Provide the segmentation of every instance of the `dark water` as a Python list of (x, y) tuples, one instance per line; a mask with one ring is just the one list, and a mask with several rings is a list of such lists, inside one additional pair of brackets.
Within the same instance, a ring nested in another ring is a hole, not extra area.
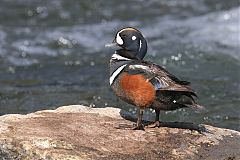
[[(94, 107), (101, 107), (112, 106), (126, 109), (132, 112), (137, 112), (134, 108), (118, 100), (113, 94), (108, 84), (108, 63), (112, 50), (104, 48), (104, 44), (112, 41), (115, 32), (121, 27), (130, 26), (139, 28), (147, 38), (149, 45), (149, 51), (146, 58), (166, 67), (169, 71), (182, 78), (191, 81), (199, 96), (198, 102), (205, 106), (208, 110), (201, 113), (197, 113), (189, 109), (179, 110), (172, 112), (162, 113), (161, 118), (165, 120), (191, 121), (240, 130), (240, 6), (238, 0), (221, 1), (217, 0), (150, 0), (146, 1), (140, 0), (127, 1), (123, 0), (110, 1), (100, 0), (96, 1), (54, 0), (0, 0), (0, 114), (15, 113), (27, 113), (44, 109), (53, 109), (59, 106), (73, 104), (82, 104)], [(154, 114), (147, 110), (145, 117), (152, 120)]]

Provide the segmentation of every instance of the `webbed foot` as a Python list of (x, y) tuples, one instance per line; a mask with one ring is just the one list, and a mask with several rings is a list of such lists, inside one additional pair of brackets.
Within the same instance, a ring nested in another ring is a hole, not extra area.
[(142, 124), (138, 124), (140, 125), (134, 125), (132, 128), (132, 130), (144, 130), (144, 125)]
[(161, 122), (159, 121), (155, 121), (155, 122), (146, 126), (146, 128), (157, 128), (161, 127)]

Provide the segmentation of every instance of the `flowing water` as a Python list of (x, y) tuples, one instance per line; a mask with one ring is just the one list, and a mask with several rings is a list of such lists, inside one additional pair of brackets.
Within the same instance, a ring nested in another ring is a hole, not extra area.
[[(136, 0), (130, 1), (122, 0), (110, 1), (100, 0), (96, 1), (90, 0), (86, 1), (62, 0), (0, 0), (0, 114), (17, 113), (23, 114), (44, 109), (53, 109), (63, 105), (78, 104), (88, 105), (94, 107), (103, 107), (112, 106), (128, 110), (133, 113), (137, 112), (135, 108), (117, 99), (111, 90), (108, 83), (108, 63), (113, 50), (104, 48), (104, 44), (111, 42), (116, 31), (122, 27), (131, 26), (140, 29), (148, 40), (149, 50), (145, 60), (150, 60), (163, 66), (178, 77), (192, 82), (192, 86), (197, 92), (199, 96), (198, 102), (205, 106), (207, 110), (199, 113), (189, 109), (184, 109), (171, 112), (164, 112), (160, 115), (163, 121), (189, 121), (240, 130), (240, 6), (238, 0), (219, 1), (215, 0), (147, 0)], [(146, 119), (154, 119), (154, 114), (149, 109), (145, 114)]]

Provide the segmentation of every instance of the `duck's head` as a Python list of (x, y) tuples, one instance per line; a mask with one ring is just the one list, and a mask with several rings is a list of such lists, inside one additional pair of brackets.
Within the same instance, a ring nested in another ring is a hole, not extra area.
[(132, 59), (142, 60), (144, 57), (147, 51), (147, 43), (140, 31), (134, 28), (128, 27), (129, 28), (124, 28), (120, 30), (117, 32), (113, 41), (111, 44), (106, 45), (107, 47), (112, 46), (119, 46), (121, 50), (117, 50), (117, 53), (124, 57)]

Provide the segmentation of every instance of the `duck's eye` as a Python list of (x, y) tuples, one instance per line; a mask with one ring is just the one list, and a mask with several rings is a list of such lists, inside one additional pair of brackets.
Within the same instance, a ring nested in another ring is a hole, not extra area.
[(121, 34), (122, 39), (123, 38), (127, 37), (127, 35), (125, 34)]
[(132, 40), (136, 40), (136, 36), (132, 36)]

